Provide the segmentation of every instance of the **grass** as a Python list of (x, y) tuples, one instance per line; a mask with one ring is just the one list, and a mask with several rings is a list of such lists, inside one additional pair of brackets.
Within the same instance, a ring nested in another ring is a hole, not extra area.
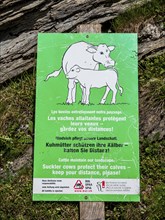
[(163, 0), (153, 0), (150, 2), (146, 2), (146, 4), (141, 7), (139, 7), (137, 6), (128, 10), (124, 13), (118, 16), (112, 23), (112, 28), (113, 32), (137, 32), (139, 28), (140, 25), (144, 23), (146, 20), (154, 18), (156, 22), (165, 20), (164, 19), (165, 9), (165, 1)]
[[(107, 220), (124, 219), (137, 220), (141, 219), (146, 220), (152, 220), (156, 219), (160, 220), (165, 218), (164, 208), (165, 204), (165, 178), (163, 174), (164, 168), (164, 158), (163, 147), (165, 142), (156, 140), (152, 141), (145, 139), (141, 144), (141, 203), (109, 203), (105, 203), (105, 212)], [(18, 176), (5, 180), (6, 179), (1, 180), (0, 187), (0, 191), (1, 197), (6, 199), (1, 200), (0, 205), (1, 206), (0, 215), (2, 220), (11, 219), (15, 220), (16, 219), (20, 220), (25, 219), (29, 220), (32, 219), (36, 220), (40, 219), (47, 220), (45, 219), (66, 220), (74, 220), (78, 219), (78, 209), (79, 205), (78, 202), (42, 202), (44, 201), (36, 202), (32, 202), (32, 166), (29, 168), (25, 168), (20, 171)]]
[(150, 104), (153, 106), (151, 107), (165, 106), (165, 76), (165, 54), (162, 55), (148, 59), (147, 57), (145, 60), (141, 60), (139, 63), (139, 82), (141, 87), (143, 87), (143, 90), (150, 91), (150, 94), (148, 91), (146, 95), (148, 99), (148, 104)]
[(34, 220), (44, 220), (48, 219), (61, 220), (67, 219), (68, 220), (78, 219), (78, 203), (52, 202), (32, 202), (32, 167), (26, 168), (19, 172), (19, 177), (15, 177), (9, 181), (1, 182), (0, 186), (0, 190), (1, 198), (0, 207), (1, 207), (0, 211), (0, 215), (2, 220), (29, 220), (33, 219)]
[[(32, 202), (32, 162), (30, 167), (25, 167), (14, 176), (10, 172), (12, 161), (24, 154), (25, 150), (32, 145), (33, 141), (34, 102), (35, 98), (35, 73), (30, 73), (25, 73), (2, 87), (0, 91), (0, 98), (1, 102), (0, 107), (0, 151), (0, 166), (8, 175), (4, 178), (0, 177), (0, 194), (2, 199), (0, 201), (0, 219), (5, 220), (32, 220), (48, 220), (74, 220), (78, 219), (78, 214), (79, 202), (70, 203), (64, 202)], [(106, 220), (161, 220), (165, 219), (165, 214), (164, 210), (165, 204), (165, 178), (164, 174), (165, 168), (164, 152), (165, 140), (160, 140), (156, 134), (152, 140), (149, 138), (141, 138), (140, 144), (141, 170), (141, 202), (137, 203), (122, 203), (118, 202), (114, 203), (105, 203), (105, 210)], [(145, 90), (149, 104), (156, 109), (161, 106), (163, 109), (165, 97), (165, 81), (164, 77), (165, 63), (165, 54), (154, 58), (141, 60), (139, 64), (139, 79), (140, 89)], [(163, 16), (165, 0), (154, 0), (142, 7), (133, 9), (121, 15), (115, 19), (112, 25), (115, 32), (131, 32), (135, 30), (137, 26), (153, 16), (157, 20), (161, 20)]]
[[(2, 198), (4, 198), (0, 203), (0, 215), (2, 220), (11, 219), (15, 219), (19, 220), (26, 219), (28, 220), (33, 219), (53, 219), (61, 220), (78, 219), (78, 211), (79, 203), (77, 202), (72, 203), (62, 202), (32, 202), (32, 167), (26, 167), (19, 171), (16, 176), (11, 176), (10, 167), (11, 162), (25, 151), (33, 141), (33, 118), (34, 108), (35, 86), (35, 73), (25, 73), (22, 77), (12, 81), (7, 85), (3, 87), (0, 93), (1, 105), (0, 115), (1, 119), (0, 123), (1, 129), (0, 141), (1, 151), (1, 166), (8, 174), (6, 178), (1, 178), (0, 187), (0, 193)], [(141, 157), (141, 203), (122, 203), (118, 202), (114, 203), (105, 203), (106, 208), (105, 212), (107, 220), (125, 219), (136, 220), (142, 219), (147, 220), (161, 220), (165, 219), (164, 209), (165, 203), (165, 179), (163, 174), (164, 170), (164, 148), (165, 142), (156, 137), (152, 140), (145, 138), (140, 141)], [(158, 91), (157, 98), (157, 104), (164, 101), (164, 93), (161, 92), (163, 83), (164, 71), (164, 54), (158, 57), (142, 60), (139, 64), (139, 77), (140, 87), (147, 88), (147, 94), (154, 100), (155, 93), (152, 86), (153, 79), (157, 79), (159, 82), (156, 87)]]
[(0, 166), (1, 166), (8, 161), (12, 161), (17, 157), (21, 155), (28, 146), (28, 144), (32, 144), (33, 140), (33, 118), (35, 94), (34, 95), (35, 85), (35, 78), (34, 74), (24, 73), (22, 76), (12, 81), (8, 85), (4, 85), (0, 91), (0, 98), (1, 102), (0, 109), (0, 119), (1, 117), (0, 124), (1, 129), (0, 132), (0, 137), (1, 155), (3, 155), (0, 162)]

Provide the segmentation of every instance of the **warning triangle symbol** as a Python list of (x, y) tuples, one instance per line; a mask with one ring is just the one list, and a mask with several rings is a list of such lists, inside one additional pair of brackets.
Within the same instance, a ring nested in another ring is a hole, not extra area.
[(83, 189), (84, 187), (81, 181), (79, 180), (77, 180), (74, 186), (74, 189)]

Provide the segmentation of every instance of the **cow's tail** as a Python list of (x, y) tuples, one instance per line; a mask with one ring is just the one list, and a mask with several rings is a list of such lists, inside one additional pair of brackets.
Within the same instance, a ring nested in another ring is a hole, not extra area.
[(46, 82), (49, 78), (53, 77), (57, 77), (60, 73), (62, 69), (61, 67), (60, 69), (53, 72), (47, 75), (46, 79), (45, 80)]
[(119, 84), (117, 80), (117, 84), (120, 91), (120, 95), (122, 95), (123, 91), (123, 89)]

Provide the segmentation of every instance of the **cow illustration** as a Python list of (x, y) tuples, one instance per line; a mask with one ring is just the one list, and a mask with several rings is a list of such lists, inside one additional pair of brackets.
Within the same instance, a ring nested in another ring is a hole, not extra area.
[(100, 103), (100, 104), (104, 104), (106, 101), (106, 99), (110, 90), (112, 90), (113, 94), (111, 104), (115, 104), (116, 102), (116, 95), (117, 91), (116, 86), (117, 85), (120, 91), (120, 95), (122, 95), (123, 90), (120, 86), (118, 82), (118, 78), (116, 70), (114, 68), (105, 70), (95, 70), (83, 69), (81, 68), (77, 65), (71, 68), (71, 69), (66, 75), (67, 78), (69, 79), (78, 80), (81, 85), (82, 88), (83, 98), (82, 100), (83, 104), (90, 104), (89, 100), (90, 94), (90, 89), (93, 88), (99, 88), (106, 87), (106, 90), (104, 95)]
[[(66, 51), (63, 57), (62, 62), (62, 66), (59, 70), (55, 71), (54, 72), (47, 75), (46, 80), (47, 80), (51, 77), (56, 77), (60, 74), (61, 70), (63, 70), (66, 76), (71, 69), (71, 68), (77, 65), (81, 68), (85, 69), (98, 70), (99, 68), (99, 64), (103, 64), (105, 68), (108, 68), (115, 65), (115, 61), (110, 58), (110, 52), (114, 50), (115, 46), (108, 46), (105, 44), (100, 44), (97, 46), (84, 42), (78, 42), (76, 43), (71, 45)], [(66, 103), (71, 104), (75, 102), (76, 94), (76, 84), (77, 80), (68, 78), (68, 96), (66, 102)]]

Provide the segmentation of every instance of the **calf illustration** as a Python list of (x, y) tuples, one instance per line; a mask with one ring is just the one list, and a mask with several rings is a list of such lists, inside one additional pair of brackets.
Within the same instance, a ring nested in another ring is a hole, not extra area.
[[(101, 44), (97, 46), (95, 46), (85, 42), (78, 42), (74, 44), (73, 44), (68, 48), (63, 57), (62, 62), (62, 67), (57, 71), (55, 71), (47, 76), (46, 80), (47, 80), (51, 77), (57, 77), (60, 73), (63, 68), (63, 70), (66, 76), (67, 75), (71, 68), (76, 65), (84, 69), (98, 70), (99, 68), (99, 64), (105, 65), (103, 66), (107, 68), (108, 68), (115, 65), (115, 61), (110, 58), (110, 52), (114, 50), (115, 46), (108, 46), (105, 44)], [(71, 103), (75, 102), (76, 88), (76, 80), (74, 79), (69, 79), (68, 77), (69, 82), (68, 83), (68, 96), (66, 102), (67, 103), (71, 104)]]
[(120, 86), (118, 82), (118, 78), (117, 73), (115, 69), (100, 70), (93, 70), (83, 69), (81, 68), (77, 65), (76, 65), (70, 69), (70, 70), (66, 75), (67, 78), (71, 79), (78, 80), (81, 85), (83, 94), (83, 104), (88, 104), (90, 103), (89, 99), (90, 95), (90, 89), (93, 88), (97, 88), (106, 87), (106, 90), (104, 95), (100, 103), (100, 104), (104, 104), (106, 101), (106, 99), (110, 90), (112, 90), (113, 94), (111, 104), (115, 104), (116, 102), (116, 92), (117, 94), (116, 84), (117, 84), (120, 91), (120, 95), (122, 95), (123, 90)]

